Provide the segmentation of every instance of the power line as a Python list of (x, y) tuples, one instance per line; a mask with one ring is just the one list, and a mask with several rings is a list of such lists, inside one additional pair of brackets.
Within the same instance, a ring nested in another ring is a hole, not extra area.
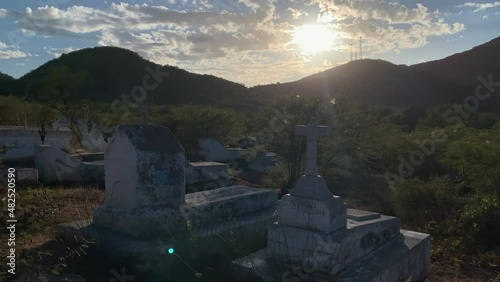
[(360, 47), (359, 45), (360, 51), (360, 58), (362, 61), (363, 56), (361, 55), (363, 55), (362, 50), (362, 37), (360, 37), (360, 42), (359, 40)]
[(352, 63), (353, 59), (353, 44), (352, 43), (350, 44), (351, 50), (350, 60)]

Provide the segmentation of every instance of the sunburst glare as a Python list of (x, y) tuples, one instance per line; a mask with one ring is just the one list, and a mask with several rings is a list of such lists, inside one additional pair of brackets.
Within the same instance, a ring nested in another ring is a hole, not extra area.
[(325, 25), (319, 24), (308, 24), (297, 28), (294, 32), (293, 41), (291, 42), (298, 45), (302, 49), (304, 53), (312, 54), (316, 54), (330, 49), (334, 42), (334, 32)]

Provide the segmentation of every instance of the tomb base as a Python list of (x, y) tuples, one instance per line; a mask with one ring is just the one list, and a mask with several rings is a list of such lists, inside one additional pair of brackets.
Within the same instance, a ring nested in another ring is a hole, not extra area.
[(411, 281), (424, 281), (430, 272), (430, 235), (416, 232), (400, 230), (404, 240), (394, 240), (348, 266), (345, 270), (333, 275), (318, 272), (309, 265), (309, 261), (305, 260), (298, 264), (293, 265), (280, 263), (269, 258), (265, 248), (233, 262), (232, 274), (234, 282), (252, 282), (279, 281), (296, 282), (300, 281), (317, 282), (339, 282), (343, 281), (358, 282), (388, 282)]
[[(187, 265), (194, 265), (198, 262), (220, 256), (229, 261), (235, 250), (256, 251), (266, 245), (268, 226), (277, 220), (276, 208), (277, 196), (273, 191), (242, 186), (232, 186), (213, 190), (199, 192), (186, 195), (186, 203), (177, 209), (160, 206), (154, 207), (143, 207), (132, 210), (117, 210), (105, 205), (95, 210), (93, 223), (79, 230), (95, 241), (98, 249), (109, 256), (112, 260), (121, 263), (137, 273), (146, 273), (172, 281), (187, 281), (176, 279), (187, 273), (191, 278), (193, 274)], [(65, 233), (71, 234), (73, 228), (63, 228)], [(167, 252), (172, 247), (173, 255)], [(182, 269), (184, 273), (177, 273)]]
[(351, 220), (347, 220), (347, 228), (341, 229), (330, 233), (280, 224), (274, 224), (270, 225), (268, 235), (268, 254), (271, 259), (292, 265), (301, 265), (304, 260), (314, 260), (316, 272), (335, 274), (344, 269), (352, 262), (361, 258), (381, 246), (392, 240), (401, 239), (399, 219), (393, 217), (381, 215), (375, 218)]
[[(119, 265), (126, 266), (130, 273), (145, 274), (161, 281), (189, 281), (185, 279), (193, 278), (195, 273), (188, 266), (196, 268), (215, 258), (222, 261), (230, 261), (235, 251), (244, 250), (245, 253), (260, 249), (266, 245), (266, 237), (269, 224), (276, 220), (276, 212), (274, 207), (229, 221), (213, 225), (204, 229), (180, 234), (165, 234), (155, 239), (144, 239), (136, 237), (93, 224), (84, 227), (80, 224), (72, 228), (68, 225), (64, 229), (64, 233), (73, 236), (77, 233), (95, 242), (97, 249)], [(168, 253), (170, 248), (174, 250), (172, 254)], [(70, 237), (61, 233), (60, 237)], [(200, 272), (207, 271), (203, 267)]]
[(192, 230), (205, 230), (210, 226), (214, 226), (223, 222), (230, 222), (242, 216), (277, 206), (277, 196), (275, 192), (268, 190), (237, 185), (211, 190), (186, 194), (185, 203), (176, 208), (163, 205), (149, 206), (132, 209), (117, 209), (107, 205), (102, 205), (94, 211), (93, 223), (100, 226), (129, 235), (145, 239), (153, 239), (170, 234), (186, 233)]
[(380, 281), (419, 281), (425, 278), (430, 273), (430, 235), (416, 232), (400, 230), (397, 218), (356, 210), (347, 210), (347, 229), (326, 233), (273, 223), (269, 228), (267, 249), (263, 249), (233, 262), (233, 273), (234, 281), (304, 281), (323, 282), (330, 281), (351, 281), (355, 282)]
[(335, 196), (331, 196), (325, 199), (314, 199), (298, 197), (289, 194), (283, 196), (278, 206), (279, 223), (283, 225), (293, 226), (328, 233), (338, 230), (342, 230), (346, 228), (347, 215), (345, 206), (342, 198)]

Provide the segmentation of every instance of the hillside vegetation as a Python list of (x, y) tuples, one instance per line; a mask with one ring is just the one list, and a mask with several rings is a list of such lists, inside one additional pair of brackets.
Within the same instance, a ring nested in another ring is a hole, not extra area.
[(52, 69), (59, 67), (65, 67), (71, 72), (82, 72), (86, 74), (85, 83), (74, 94), (72, 99), (76, 100), (85, 99), (96, 101), (111, 102), (117, 99), (121, 99), (122, 94), (130, 96), (142, 96), (144, 91), (152, 103), (163, 104), (178, 104), (182, 103), (205, 104), (215, 104), (225, 106), (248, 108), (255, 104), (253, 97), (246, 95), (246, 87), (242, 85), (210, 75), (202, 75), (191, 73), (173, 66), (161, 66), (144, 59), (132, 51), (116, 47), (95, 47), (64, 54), (60, 57), (52, 60), (14, 81), (0, 81), (0, 95), (14, 95), (20, 97), (24, 96), (27, 88), (31, 85), (46, 81)]
[[(252, 113), (244, 113), (219, 107), (196, 105), (154, 106), (150, 112), (150, 124), (169, 127), (179, 139), (188, 154), (197, 151), (197, 139), (205, 137), (218, 138), (228, 145), (243, 137), (259, 137), (262, 144), (255, 148), (256, 152), (266, 149), (278, 153), (279, 163), (265, 177), (263, 183), (253, 183), (258, 186), (274, 189), (281, 195), (287, 193), (304, 170), (305, 162), (305, 139), (294, 135), (294, 125), (306, 123), (314, 117), (320, 123), (331, 127), (333, 133), (320, 139), (318, 159), (319, 173), (323, 175), (333, 193), (342, 196), (350, 207), (380, 212), (400, 218), (404, 229), (430, 233), (432, 237), (432, 254), (434, 275), (444, 275), (433, 280), (463, 278), (456, 281), (495, 281), (495, 272), (500, 270), (500, 179), (498, 158), (500, 153), (500, 114), (473, 112), (459, 122), (451, 122), (443, 119), (443, 114), (452, 106), (423, 109), (414, 108), (400, 109), (361, 105), (346, 97), (336, 99), (335, 104), (320, 98), (292, 97), (271, 103)], [(137, 113), (132, 113), (123, 121), (119, 114), (107, 112), (105, 104), (96, 104), (92, 119), (97, 123), (104, 119), (114, 120), (118, 123), (138, 123), (141, 119)], [(10, 97), (9, 103), (26, 103), (15, 97)], [(25, 106), (36, 108), (37, 104), (29, 103)], [(18, 125), (16, 120), (10, 120), (10, 125)]]
[[(386, 61), (365, 59), (351, 62), (293, 82), (252, 87), (250, 91), (255, 94), (259, 94), (266, 97), (300, 96), (311, 97), (315, 96), (335, 98), (347, 94), (353, 99), (360, 103), (369, 105), (373, 104), (383, 106), (405, 107), (416, 106), (424, 107), (435, 106), (448, 103), (462, 103), (465, 97), (475, 94), (476, 88), (482, 82), (477, 78), (481, 76), (486, 80), (499, 83), (500, 79), (500, 37), (465, 52), (453, 55), (444, 59), (409, 66), (403, 65), (395, 65)], [(491, 97), (486, 104), (481, 104), (481, 110), (496, 111), (500, 108), (500, 97)]]
[[(305, 139), (294, 135), (295, 125), (308, 123), (312, 118), (332, 129), (330, 136), (321, 138), (318, 147), (318, 167), (333, 193), (342, 196), (349, 206), (397, 216), (405, 229), (431, 233), (432, 240), (433, 275), (445, 273), (433, 281), (498, 281), (500, 266), (500, 120), (498, 93), (500, 87), (499, 38), (469, 51), (443, 60), (412, 66), (398, 66), (384, 61), (370, 60), (357, 61), (290, 83), (247, 88), (242, 85), (211, 76), (193, 74), (170, 66), (158, 66), (127, 50), (111, 47), (90, 48), (64, 55), (15, 80), (6, 76), (0, 79), (1, 88), (13, 84), (0, 98), (0, 125), (34, 126), (47, 125), (62, 115), (74, 123), (81, 119), (97, 124), (104, 137), (110, 137), (116, 124), (141, 123), (141, 107), (121, 101), (119, 112), (115, 102), (122, 93), (129, 93), (137, 86), (141, 86), (148, 67), (169, 74), (151, 93), (149, 109), (149, 124), (169, 127), (179, 139), (190, 158), (196, 158), (198, 139), (208, 137), (217, 138), (227, 145), (234, 145), (242, 137), (253, 137), (260, 142), (253, 153), (269, 150), (278, 153), (279, 162), (264, 178), (263, 183), (251, 183), (276, 190), (280, 195), (288, 193), (305, 167)], [(482, 87), (492, 95), (479, 99), (475, 91), (479, 75), (493, 83)], [(31, 213), (26, 213), (26, 226), (32, 226), (36, 232), (45, 232), (35, 222)], [(466, 102), (477, 99), (477, 108)]]
[[(85, 82), (73, 96), (74, 100), (85, 99), (96, 101), (111, 102), (124, 96), (143, 95), (137, 87), (148, 88), (146, 92), (150, 102), (161, 105), (170, 104), (207, 104), (235, 108), (240, 110), (251, 111), (257, 107), (283, 97), (301, 96), (308, 97), (338, 98), (343, 95), (348, 95), (358, 103), (394, 107), (426, 107), (463, 101), (466, 96), (474, 94), (477, 86), (481, 84), (480, 76), (491, 84), (500, 80), (500, 37), (465, 52), (453, 55), (443, 59), (410, 66), (393, 64), (387, 61), (366, 59), (350, 62), (293, 82), (265, 85), (248, 88), (243, 85), (210, 75), (201, 75), (192, 73), (173, 66), (160, 66), (141, 57), (132, 51), (115, 47), (96, 47), (75, 51), (48, 62), (18, 79), (13, 79), (6, 75), (0, 75), (0, 95), (24, 96), (29, 86), (46, 80), (52, 68), (65, 67), (72, 72), (82, 72), (87, 74)], [(497, 111), (500, 107), (500, 96), (490, 97), (488, 104), (482, 104), (480, 110), (487, 111)], [(155, 79), (149, 79), (146, 87), (143, 80), (147, 77), (160, 77), (161, 82), (157, 85)]]

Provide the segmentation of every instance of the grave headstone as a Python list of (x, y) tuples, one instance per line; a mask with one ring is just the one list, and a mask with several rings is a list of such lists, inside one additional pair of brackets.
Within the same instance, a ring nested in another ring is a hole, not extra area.
[(185, 162), (184, 150), (170, 130), (164, 127), (153, 127), (141, 125), (119, 125), (111, 139), (108, 149), (105, 154), (105, 174), (106, 196), (105, 204), (120, 209), (129, 209), (156, 204), (167, 204), (172, 207), (176, 207), (185, 202), (185, 180), (184, 176)]
[(355, 281), (359, 282), (374, 281), (401, 281), (402, 278), (417, 281), (426, 277), (430, 270), (430, 235), (421, 233), (404, 231), (400, 231), (400, 223), (397, 218), (358, 210), (347, 210), (342, 199), (330, 192), (325, 181), (318, 173), (316, 162), (316, 144), (318, 138), (327, 134), (329, 130), (312, 122), (306, 126), (297, 126), (295, 134), (307, 136), (307, 156), (306, 173), (298, 179), (295, 189), (283, 197), (278, 206), (278, 221), (269, 227), (267, 248), (233, 262), (233, 276), (236, 281), (298, 281), (302, 280), (313, 281)]
[[(168, 275), (174, 270), (179, 256), (187, 263), (219, 254), (221, 251), (230, 253), (233, 247), (227, 240), (233, 241), (243, 248), (257, 250), (265, 245), (268, 225), (275, 221), (277, 196), (274, 191), (243, 186), (230, 186), (211, 190), (185, 194), (185, 163), (184, 150), (168, 128), (139, 125), (121, 125), (116, 128), (105, 155), (106, 198), (104, 204), (95, 210), (92, 224), (87, 227), (87, 233), (93, 234), (97, 247), (107, 253), (111, 258), (132, 268), (150, 272), (163, 277)], [(176, 248), (176, 256), (165, 256), (165, 246)], [(63, 230), (73, 229), (72, 225)]]

